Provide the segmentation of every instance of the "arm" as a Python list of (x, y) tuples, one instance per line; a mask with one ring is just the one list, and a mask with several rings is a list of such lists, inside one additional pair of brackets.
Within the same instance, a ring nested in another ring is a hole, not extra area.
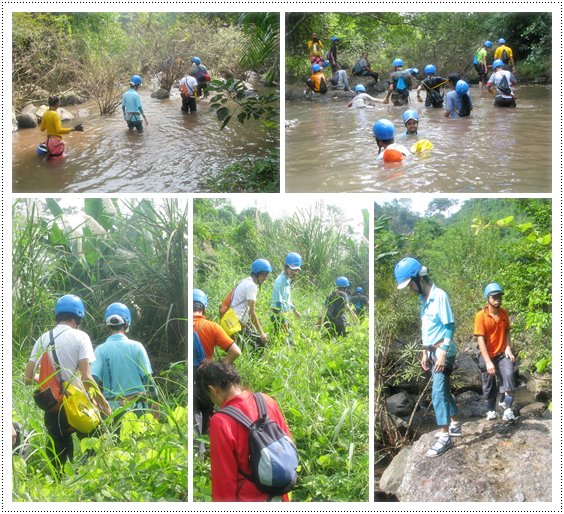
[(233, 343), (228, 349), (226, 354), (224, 357), (224, 361), (225, 361), (230, 364), (231, 364), (241, 355), (241, 351), (239, 347), (236, 343)]
[(54, 134), (57, 135), (67, 134), (75, 130), (74, 128), (66, 128), (62, 127), (61, 119), (60, 118), (58, 114), (54, 117)]
[(392, 93), (393, 89), (393, 83), (389, 83), (391, 84), (389, 85), (387, 95), (385, 99), (382, 103), (387, 104), (389, 103), (389, 99)]
[(486, 343), (485, 337), (482, 335), (477, 335), (477, 339), (480, 352), (486, 364), (487, 373), (491, 375), (495, 375), (495, 367), (488, 353)]
[(249, 314), (249, 318), (259, 334), (262, 341), (264, 341), (267, 339), (267, 335), (262, 328), (256, 312), (256, 302), (248, 299)]
[(28, 361), (24, 373), (24, 384), (27, 385), (31, 385), (37, 383), (39, 379), (37, 374), (36, 376), (35, 373), (35, 362), (31, 361)]
[(87, 391), (92, 394), (93, 399), (99, 407), (105, 414), (110, 415), (111, 413), (111, 409), (107, 401), (99, 389), (97, 384), (92, 375), (88, 359), (81, 359), (79, 362), (79, 368), (81, 375), (81, 379), (84, 386)]
[(511, 343), (511, 339), (509, 330), (507, 330), (505, 337), (506, 348), (504, 354), (505, 352), (505, 356), (513, 362), (515, 361), (515, 357), (512, 351)]
[(218, 414), (211, 417), (210, 426), (210, 458), (211, 468), (212, 498), (214, 502), (221, 501), (235, 501), (237, 497), (238, 473), (238, 467), (236, 449), (236, 439), (230, 429), (227, 421), (223, 419), (226, 415)]
[(426, 349), (424, 349), (422, 350), (421, 361), (421, 365), (424, 370), (427, 371), (431, 368), (429, 368), (428, 359), (428, 353)]

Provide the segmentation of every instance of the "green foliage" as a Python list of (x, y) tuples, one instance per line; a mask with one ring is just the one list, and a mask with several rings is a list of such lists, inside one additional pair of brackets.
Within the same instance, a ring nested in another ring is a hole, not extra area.
[[(133, 502), (164, 501), (187, 501), (187, 395), (186, 370), (185, 365), (183, 380), (172, 383), (169, 370), (158, 378), (160, 419), (155, 419), (152, 414), (144, 414), (139, 418), (130, 412), (124, 414), (119, 423), (113, 421), (114, 417), (104, 420), (96, 437), (79, 440), (75, 438), (75, 460), (65, 464), (62, 476), (58, 479), (50, 463), (45, 449), (49, 442), (43, 425), (41, 411), (36, 408), (31, 398), (31, 391), (23, 386), (19, 380), (14, 380), (13, 391), (13, 419), (19, 421), (28, 433), (26, 442), (29, 446), (29, 454), (25, 456), (12, 455), (13, 501), (66, 502), (116, 501)], [(172, 391), (176, 394), (168, 395), (165, 391)]]
[[(300, 320), (290, 317), (296, 344), (289, 346), (282, 335), (275, 335), (270, 320), (270, 280), (261, 286), (257, 302), (258, 316), (270, 337), (265, 351), (257, 352), (245, 346), (242, 355), (235, 363), (243, 378), (245, 387), (272, 395), (278, 402), (285, 416), (300, 453), (299, 483), (292, 496), (293, 501), (368, 501), (368, 369), (369, 353), (367, 321), (352, 324), (345, 339), (330, 340), (323, 337), (316, 325), (318, 317), (324, 313), (324, 301), (332, 288), (336, 274), (356, 275), (361, 273), (344, 263), (354, 263), (368, 272), (368, 255), (366, 242), (354, 239), (337, 208), (320, 204), (279, 220), (272, 220), (268, 214), (252, 208), (236, 213), (227, 200), (196, 199), (194, 205), (194, 286), (203, 289), (209, 296), (208, 317), (215, 318), (218, 306), (233, 286), (249, 272), (250, 263), (257, 257), (268, 258), (274, 267), (273, 280), (283, 266), (283, 258), (289, 250), (299, 252), (303, 258), (303, 270), (292, 284), (292, 301), (302, 313)], [(194, 501), (210, 500), (209, 462), (195, 460)], [(325, 243), (337, 254), (333, 255), (324, 248)]]
[(208, 181), (205, 187), (211, 192), (259, 192), (274, 193), (280, 191), (280, 164), (278, 152), (273, 152), (271, 155), (263, 159), (247, 158), (244, 160), (231, 165), (224, 169), (218, 177)]

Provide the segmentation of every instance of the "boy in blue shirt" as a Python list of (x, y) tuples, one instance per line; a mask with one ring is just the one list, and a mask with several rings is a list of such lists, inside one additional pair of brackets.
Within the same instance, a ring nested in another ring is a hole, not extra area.
[(129, 129), (130, 130), (136, 129), (139, 132), (143, 132), (143, 123), (142, 118), (147, 126), (148, 122), (143, 110), (141, 99), (137, 91), (142, 83), (142, 78), (138, 75), (133, 75), (130, 80), (130, 89), (124, 93), (122, 97), (122, 110)]
[(275, 281), (272, 293), (271, 307), (273, 312), (271, 319), (274, 324), (276, 332), (282, 331), (288, 335), (289, 342), (293, 342), (293, 335), (286, 314), (292, 311), (299, 320), (300, 314), (291, 301), (291, 283), (293, 279), (301, 269), (302, 260), (300, 255), (294, 252), (290, 252), (285, 259), (285, 267), (283, 272), (279, 275)]
[(452, 446), (451, 436), (460, 437), (461, 433), (460, 423), (456, 420), (457, 410), (454, 398), (451, 392), (450, 376), (452, 372), (457, 351), (457, 347), (453, 340), (454, 330), (454, 318), (447, 294), (432, 284), (428, 276), (427, 268), (414, 258), (404, 258), (396, 264), (394, 272), (398, 290), (409, 286), (411, 290), (419, 295), (421, 303), (422, 339), (423, 348), (421, 360), (421, 365), (425, 371), (431, 370), (433, 379), (432, 390), (432, 401), (437, 424), (439, 428), (434, 444), (425, 455), (429, 457), (435, 457), (442, 454)]

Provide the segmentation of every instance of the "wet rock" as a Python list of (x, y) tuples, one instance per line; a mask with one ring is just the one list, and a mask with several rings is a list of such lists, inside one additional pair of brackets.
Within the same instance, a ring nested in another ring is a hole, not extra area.
[(395, 457), (393, 461), (393, 466), (389, 465), (385, 470), (380, 480), (379, 485), (380, 490), (387, 494), (395, 495), (402, 482), (405, 468), (410, 449), (407, 447), (401, 450)]
[(60, 97), (60, 105), (62, 106), (75, 105), (83, 103), (86, 101), (86, 98), (74, 91), (71, 91), (66, 93)]
[(399, 416), (406, 416), (410, 415), (415, 405), (416, 400), (404, 391), (402, 391), (387, 398), (386, 401), (387, 408), (390, 413)]
[(68, 121), (74, 119), (75, 116), (71, 113), (68, 111), (64, 109), (59, 107), (57, 110), (57, 112), (59, 115), (61, 119), (61, 121)]
[(22, 109), (21, 114), (34, 114), (36, 110), (36, 106), (32, 103), (27, 105)]
[(546, 410), (546, 404), (541, 402), (537, 402), (527, 405), (520, 409), (519, 414), (522, 417), (537, 418), (541, 418)]
[(460, 392), (470, 390), (478, 392), (482, 392), (482, 384), (480, 371), (476, 359), (468, 353), (461, 352), (456, 356), (455, 367), (452, 377), (452, 382), (455, 389)]
[(26, 113), (22, 113), (18, 115), (17, 114), (16, 119), (19, 129), (32, 128), (37, 127), (37, 119), (35, 114)]
[(293, 119), (291, 120), (285, 120), (285, 127), (288, 128), (292, 128), (296, 127), (299, 123), (299, 120), (297, 119)]
[(90, 111), (87, 109), (79, 109), (76, 114), (77, 117), (80, 118), (86, 118), (90, 116)]
[(151, 93), (151, 97), (153, 98), (160, 99), (167, 99), (170, 97), (170, 93), (164, 89), (161, 88)]
[[(524, 501), (531, 502), (544, 502), (552, 500), (552, 421), (542, 419), (519, 419), (511, 424), (500, 420), (488, 421), (484, 420), (462, 423), (463, 437), (453, 439), (454, 446), (443, 455), (435, 458), (426, 457), (425, 453), (434, 442), (434, 431), (425, 434), (413, 445), (405, 449), (405, 454), (395, 458), (389, 466), (396, 469), (384, 470), (388, 477), (401, 477), (401, 482), (395, 493), (400, 501), (409, 502), (473, 502), (477, 501), (494, 502)], [(389, 478), (383, 485), (391, 490)]]
[(49, 110), (48, 106), (46, 105), (42, 105), (38, 107), (35, 112), (35, 115), (40, 121), (46, 111)]

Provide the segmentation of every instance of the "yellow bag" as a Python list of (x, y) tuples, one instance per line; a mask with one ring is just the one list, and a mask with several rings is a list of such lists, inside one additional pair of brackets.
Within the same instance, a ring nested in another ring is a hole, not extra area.
[(64, 382), (64, 391), (63, 404), (69, 425), (81, 433), (88, 434), (94, 431), (98, 426), (101, 420), (100, 413), (98, 409), (91, 400), (86, 391), (70, 382)]
[(220, 325), (224, 330), (230, 337), (242, 330), (242, 327), (239, 320), (237, 315), (231, 306), (225, 313), (222, 317), (220, 321)]

